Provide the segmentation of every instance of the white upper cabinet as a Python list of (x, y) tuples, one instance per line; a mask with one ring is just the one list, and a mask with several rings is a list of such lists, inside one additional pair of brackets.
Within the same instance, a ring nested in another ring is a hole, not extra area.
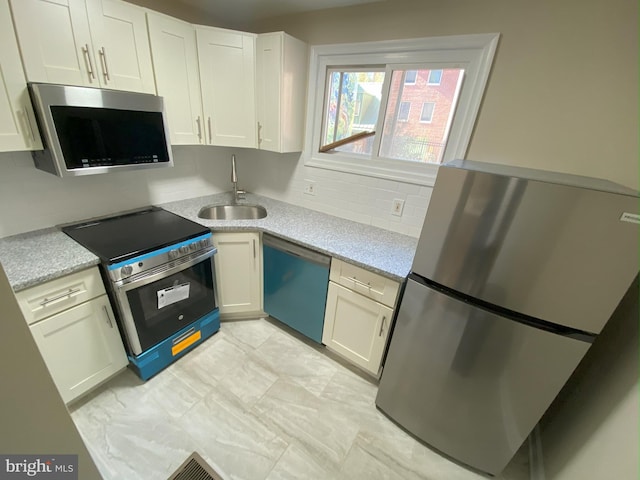
[(11, 0), (14, 21), (19, 42), (27, 79), (32, 81), (87, 86), (99, 86), (93, 57), (92, 46), (84, 0)]
[(142, 8), (117, 0), (87, 0), (87, 10), (94, 50), (94, 57), (97, 61), (101, 85), (106, 88), (155, 94), (155, 86), (146, 21), (145, 12)]
[(26, 86), (26, 81), (11, 20), (11, 14), (7, 0), (0, 0), (0, 62), (0, 151), (38, 150), (43, 147), (39, 136)]
[(203, 120), (195, 27), (191, 24), (160, 14), (149, 12), (147, 15), (153, 62), (158, 95), (164, 97), (172, 144), (190, 145), (205, 143), (204, 118)]
[(155, 93), (155, 89), (150, 52), (143, 9), (119, 0), (11, 0), (12, 11), (26, 75), (29, 81), (109, 88), (150, 93)]
[(256, 137), (255, 54), (256, 35), (210, 27), (196, 26), (196, 32), (201, 86), (205, 123), (206, 143), (211, 145), (256, 148), (257, 144)]
[(258, 34), (256, 46), (257, 109), (258, 131), (258, 148), (281, 153), (302, 151), (303, 147), (306, 96), (308, 49), (306, 44), (282, 32)]

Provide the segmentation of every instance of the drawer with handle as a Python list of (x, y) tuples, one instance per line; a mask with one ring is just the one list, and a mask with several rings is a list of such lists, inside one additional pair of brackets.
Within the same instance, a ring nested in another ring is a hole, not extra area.
[(366, 270), (354, 265), (334, 258), (332, 262), (330, 274), (330, 280), (334, 282), (350, 289), (362, 295), (384, 304), (393, 308), (399, 291), (399, 283), (376, 273)]
[(90, 268), (24, 290), (16, 293), (17, 300), (25, 318), (30, 325), (38, 321), (94, 298), (106, 292), (98, 268)]

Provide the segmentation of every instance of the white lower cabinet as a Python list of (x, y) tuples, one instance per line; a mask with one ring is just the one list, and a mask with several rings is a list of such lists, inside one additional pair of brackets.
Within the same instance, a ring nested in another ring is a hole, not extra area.
[(218, 304), (221, 316), (230, 317), (249, 317), (263, 314), (262, 270), (263, 272), (260, 234), (255, 232), (225, 232), (213, 234), (213, 241), (218, 251), (215, 257), (215, 264)]
[[(96, 267), (88, 270), (57, 279), (17, 293), (18, 301), (32, 332), (35, 341), (63, 400), (68, 403), (90, 390), (126, 367), (128, 361), (114, 315)], [(39, 313), (48, 308), (49, 315)], [(94, 298), (85, 300), (87, 296)]]
[[(382, 360), (389, 336), (399, 284), (376, 274), (335, 259), (332, 263), (323, 330), (323, 345), (369, 373), (378, 376)], [(384, 284), (394, 293), (383, 298), (386, 305), (377, 301), (380, 297), (377, 287), (378, 283)], [(346, 281), (343, 273), (348, 270), (353, 275), (347, 280), (354, 284), (351, 289), (339, 284)], [(367, 279), (366, 283), (358, 278)]]
[(95, 299), (48, 318), (31, 326), (31, 331), (54, 381), (57, 386), (64, 401), (68, 403), (108, 378), (126, 366), (128, 362), (108, 298), (105, 294)]

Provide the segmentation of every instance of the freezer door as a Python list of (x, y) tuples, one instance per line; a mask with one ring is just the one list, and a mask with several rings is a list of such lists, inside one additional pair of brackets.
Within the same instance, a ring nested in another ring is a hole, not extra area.
[(638, 197), (555, 183), (442, 166), (439, 171), (414, 260), (412, 270), (420, 275), (449, 288), (520, 313), (590, 333), (599, 333), (638, 273), (639, 258), (640, 228), (636, 220), (640, 205)]
[(409, 278), (399, 310), (375, 404), (387, 415), (427, 444), (463, 463), (490, 474), (498, 474), (506, 465), (532, 430), (588, 349), (590, 344), (530, 327), (454, 299)]

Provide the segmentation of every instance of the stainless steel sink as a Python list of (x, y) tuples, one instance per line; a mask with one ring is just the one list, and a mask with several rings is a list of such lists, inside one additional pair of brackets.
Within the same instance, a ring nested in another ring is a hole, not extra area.
[(232, 220), (255, 219), (260, 219), (267, 216), (267, 212), (264, 206), (247, 204), (231, 204), (229, 205), (212, 205), (203, 207), (198, 214), (199, 218), (218, 220)]

